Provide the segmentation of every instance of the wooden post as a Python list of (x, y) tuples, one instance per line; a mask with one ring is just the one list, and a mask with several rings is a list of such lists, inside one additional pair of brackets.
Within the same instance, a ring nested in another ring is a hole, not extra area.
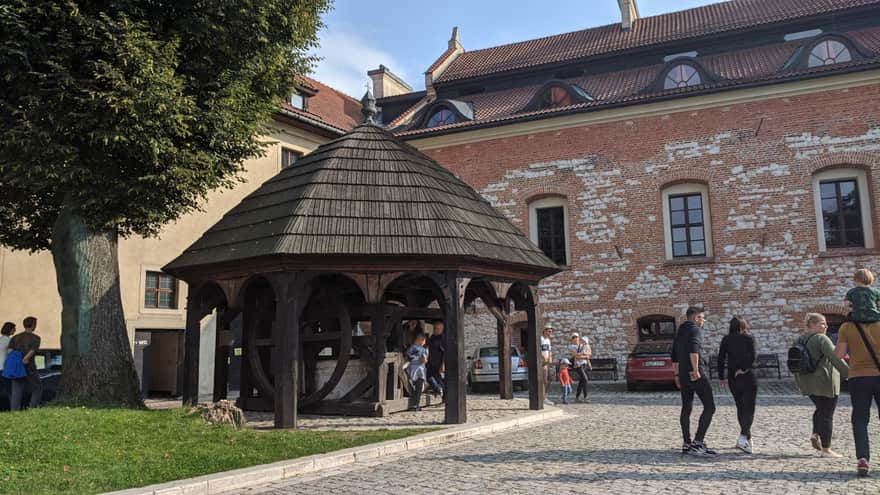
[(543, 360), (541, 356), (540, 342), (541, 330), (538, 319), (536, 304), (530, 297), (525, 301), (528, 320), (527, 326), (528, 340), (528, 352), (527, 356), (528, 364), (529, 388), (529, 408), (532, 410), (539, 410), (543, 409), (543, 402), (545, 398), (543, 386), (546, 379), (546, 374), (543, 365)]
[(446, 341), (446, 376), (445, 380), (446, 390), (445, 423), (450, 424), (463, 424), (467, 422), (466, 396), (466, 359), (464, 347), (464, 313), (463, 308), (464, 296), (467, 280), (462, 278), (456, 273), (447, 273), (445, 286), (443, 291), (445, 299), (445, 329), (444, 334)]
[(279, 428), (295, 428), (297, 423), (299, 354), (299, 316), (309, 292), (302, 289), (298, 283), (297, 273), (283, 273), (275, 276), (273, 286), (276, 293), (276, 308), (275, 327), (273, 333), (277, 359), (274, 364), (275, 371), (274, 382), (274, 427)]
[(223, 332), (228, 332), (230, 311), (218, 311), (217, 320), (217, 329), (215, 333), (215, 360), (214, 375), (213, 398), (214, 403), (220, 400), (227, 399), (228, 383), (228, 370), (230, 347), (223, 344), (222, 338)]
[(499, 353), (499, 395), (501, 399), (513, 399), (512, 370), (511, 329), (507, 308), (501, 308), (497, 313), (494, 311), (497, 321), (497, 337)]
[(390, 332), (388, 326), (390, 318), (389, 319), (388, 310), (380, 305), (376, 305), (371, 317), (371, 325), (374, 341), (374, 351), (375, 353), (373, 366), (376, 380), (373, 395), (375, 403), (383, 403), (387, 401), (387, 372), (388, 368), (385, 359), (387, 351), (387, 338)]
[(197, 298), (198, 287), (193, 285), (187, 297), (184, 362), (183, 395), (182, 401), (184, 406), (193, 406), (198, 403), (199, 395), (199, 372), (200, 338), (200, 323), (203, 313), (203, 309)]

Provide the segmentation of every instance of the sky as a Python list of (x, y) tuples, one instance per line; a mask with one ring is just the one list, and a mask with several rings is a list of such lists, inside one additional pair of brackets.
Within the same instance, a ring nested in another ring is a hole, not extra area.
[[(421, 0), (335, 0), (335, 8), (323, 18), (326, 27), (319, 33), (320, 48), (314, 53), (323, 59), (318, 63), (312, 76), (324, 83), (359, 99), (371, 82), (366, 72), (383, 64), (416, 90), (424, 89), (424, 72), (446, 48), (453, 26), (458, 26), (461, 43), (466, 51), (564, 33), (619, 22), (621, 14), (616, 0), (555, 0), (546, 4), (516, 0), (445, 0), (441, 2), (429, 2)], [(646, 17), (717, 2), (712, 0), (637, 0), (640, 16)]]

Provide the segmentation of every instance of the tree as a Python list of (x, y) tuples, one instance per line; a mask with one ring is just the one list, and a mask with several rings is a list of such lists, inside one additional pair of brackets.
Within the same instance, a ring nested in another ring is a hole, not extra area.
[(0, 244), (16, 249), (52, 251), (63, 308), (61, 339), (65, 370), (58, 395), (64, 400), (88, 404), (118, 404), (137, 407), (142, 404), (126, 331), (120, 296), (117, 245), (119, 237), (156, 235), (165, 224), (195, 210), (210, 190), (235, 185), (244, 160), (262, 154), (261, 129), (276, 108), (278, 98), (291, 94), (294, 74), (307, 72), (314, 60), (306, 53), (316, 45), (316, 32), (332, 0), (6, 0), (0, 7), (0, 64), (3, 84), (0, 105)]

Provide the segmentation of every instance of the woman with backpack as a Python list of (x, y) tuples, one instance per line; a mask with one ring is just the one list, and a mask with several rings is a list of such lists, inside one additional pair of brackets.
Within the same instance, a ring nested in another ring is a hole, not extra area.
[(793, 352), (800, 354), (796, 367), (790, 364), (790, 368), (796, 369), (795, 374), (801, 393), (808, 396), (815, 405), (812, 432), (810, 439), (812, 446), (821, 453), (821, 457), (838, 458), (843, 457), (831, 449), (831, 440), (833, 432), (833, 418), (840, 392), (841, 375), (846, 376), (848, 372), (848, 365), (835, 354), (833, 342), (826, 334), (827, 324), (825, 317), (817, 313), (807, 313), (805, 320), (806, 332), (798, 337), (789, 353), (790, 360)]

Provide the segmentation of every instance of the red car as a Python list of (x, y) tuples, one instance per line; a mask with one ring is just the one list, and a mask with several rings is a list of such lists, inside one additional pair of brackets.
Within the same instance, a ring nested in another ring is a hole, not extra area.
[(627, 391), (634, 391), (642, 383), (662, 383), (667, 384), (674, 383), (674, 372), (671, 359), (672, 341), (650, 341), (638, 343), (628, 357), (626, 369)]

